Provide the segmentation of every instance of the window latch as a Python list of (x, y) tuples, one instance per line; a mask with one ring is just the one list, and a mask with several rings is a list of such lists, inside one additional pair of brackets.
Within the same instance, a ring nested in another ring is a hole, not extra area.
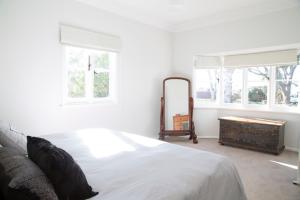
[(88, 71), (92, 70), (91, 69), (91, 66), (90, 57), (89, 55), (88, 62)]

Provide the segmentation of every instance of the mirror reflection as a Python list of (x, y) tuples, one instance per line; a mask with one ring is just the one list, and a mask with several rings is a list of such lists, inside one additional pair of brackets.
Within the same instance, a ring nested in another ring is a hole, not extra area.
[(166, 81), (165, 86), (165, 122), (166, 130), (189, 130), (189, 86), (187, 81), (178, 79), (171, 79)]

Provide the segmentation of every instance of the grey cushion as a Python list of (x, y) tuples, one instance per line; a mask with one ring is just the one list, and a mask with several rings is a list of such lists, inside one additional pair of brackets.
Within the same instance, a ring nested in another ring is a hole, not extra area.
[(25, 154), (27, 154), (27, 141), (26, 136), (25, 134), (15, 130), (11, 128), (10, 124), (8, 122), (0, 121), (0, 144), (4, 147), (9, 147), (17, 149), (20, 153)]
[(10, 148), (4, 147), (0, 149), (0, 189), (5, 199), (24, 200), (36, 200), (40, 199), (45, 200), (58, 200), (57, 196), (52, 185), (44, 173), (28, 158), (20, 154), (17, 150)]

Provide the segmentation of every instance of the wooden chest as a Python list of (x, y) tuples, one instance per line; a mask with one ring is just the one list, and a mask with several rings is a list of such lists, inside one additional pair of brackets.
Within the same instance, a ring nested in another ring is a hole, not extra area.
[(271, 153), (278, 154), (282, 152), (285, 147), (284, 144), (284, 130), (286, 122), (284, 121), (273, 120), (252, 118), (232, 117), (223, 117), (219, 118), (220, 122), (220, 130), (219, 141), (221, 144), (230, 145), (238, 147), (261, 151)]

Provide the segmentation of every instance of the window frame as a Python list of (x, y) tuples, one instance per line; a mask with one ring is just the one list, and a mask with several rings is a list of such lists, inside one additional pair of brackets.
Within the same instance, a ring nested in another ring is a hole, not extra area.
[[(220, 67), (211, 67), (212, 70), (213, 69), (218, 70), (220, 71), (216, 71), (219, 73), (219, 80), (217, 84), (216, 90), (216, 100), (213, 102), (205, 102), (204, 100), (200, 100), (194, 101), (195, 105), (196, 105), (195, 107), (201, 106), (203, 103), (207, 106), (205, 107), (214, 107), (218, 105), (222, 97), (219, 95), (221, 95), (220, 90), (221, 78), (222, 68)], [(194, 99), (198, 99), (196, 98), (195, 98), (197, 90), (196, 86), (195, 88), (196, 82), (196, 75), (195, 70), (198, 70), (194, 68), (193, 73), (192, 86), (193, 84), (192, 90)], [(202, 68), (203, 69), (210, 69), (211, 68)]]
[[(225, 92), (224, 85), (224, 75), (223, 73), (226, 68), (233, 68), (231, 67), (227, 67), (221, 66), (220, 83), (220, 88), (221, 86), (220, 91), (221, 89), (220, 98), (220, 105), (224, 106), (228, 106), (241, 107), (244, 103), (244, 94), (245, 96), (244, 85), (245, 85), (244, 78), (242, 80), (243, 84), (242, 82), (241, 99), (241, 103), (226, 103), (224, 99), (225, 98), (224, 93)], [(243, 78), (244, 76), (244, 72), (243, 68), (236, 67), (238, 68), (235, 69), (240, 69), (242, 70)]]
[[(281, 66), (288, 65), (288, 63), (284, 64), (285, 63), (278, 65), (266, 66), (269, 67), (269, 73), (270, 79), (267, 85), (268, 90), (267, 95), (267, 102), (265, 105), (253, 104), (248, 103), (248, 67), (240, 67), (243, 71), (243, 81), (242, 92), (241, 97), (242, 95), (241, 103), (224, 103), (224, 89), (223, 76), (224, 76), (223, 72), (226, 67), (222, 65), (219, 66), (220, 72), (220, 81), (218, 85), (217, 91), (217, 98), (215, 103), (210, 103), (208, 104), (202, 101), (197, 100), (195, 93), (196, 89), (197, 88), (193, 87), (193, 93), (195, 105), (195, 108), (205, 108), (228, 109), (239, 110), (260, 111), (286, 113), (293, 113), (300, 114), (300, 94), (298, 97), (298, 105), (294, 107), (291, 107), (285, 104), (281, 105), (276, 104), (275, 94), (276, 88), (276, 67)], [(195, 86), (197, 79), (195, 71), (199, 69), (193, 68), (193, 85)], [(300, 67), (299, 63), (297, 67)], [(256, 67), (255, 65), (250, 67)]]
[[(71, 105), (94, 104), (112, 105), (117, 103), (117, 69), (119, 65), (120, 61), (119, 62), (120, 52), (103, 49), (97, 49), (79, 46), (72, 45), (68, 45), (64, 44), (62, 47), (62, 68), (63, 72), (62, 81), (63, 86), (62, 89), (62, 106)], [(110, 67), (110, 69), (106, 70), (99, 70), (102, 71), (109, 71), (109, 95), (106, 97), (94, 97), (93, 93), (94, 87), (93, 85), (94, 81), (94, 67), (92, 64), (90, 70), (84, 69), (85, 75), (85, 93), (86, 97), (77, 97), (79, 98), (73, 97), (73, 98), (68, 96), (68, 75), (69, 69), (68, 71), (67, 56), (67, 48), (69, 47), (81, 48), (90, 51), (101, 51), (115, 54), (115, 61)]]
[[(277, 109), (283, 109), (287, 108), (291, 110), (295, 109), (299, 111), (300, 113), (300, 87), (299, 85), (298, 105), (294, 107), (286, 105), (287, 104), (276, 104), (276, 84), (278, 81), (282, 81), (286, 79), (277, 80), (276, 75), (276, 67), (279, 67), (277, 66), (272, 67), (274, 68), (273, 73), (274, 80), (274, 84), (272, 86), (273, 93), (272, 94), (273, 99), (272, 104), (273, 107)], [(300, 78), (294, 81), (298, 82), (300, 85)], [(292, 78), (291, 80), (290, 78), (289, 81), (293, 82)], [(280, 65), (282, 66), (287, 65), (289, 64), (283, 64), (285, 65)], [(299, 69), (300, 68), (300, 64), (298, 64)]]
[(245, 67), (243, 70), (246, 72), (244, 73), (243, 74), (243, 79), (245, 79), (246, 80), (243, 86), (243, 91), (245, 94), (244, 99), (244, 104), (242, 104), (246, 107), (253, 108), (262, 108), (266, 109), (270, 104), (271, 100), (271, 95), (270, 91), (272, 79), (271, 78), (271, 74), (272, 74), (271, 70), (271, 66), (252, 66), (254, 67), (269, 67), (269, 71), (268, 72), (269, 76), (269, 80), (267, 81), (260, 81), (262, 82), (266, 82), (267, 90), (267, 100), (266, 104), (251, 104), (249, 103), (249, 99), (248, 92), (249, 94), (248, 88), (249, 82), (261, 82), (259, 81), (249, 81), (249, 68), (253, 67), (251, 66), (252, 67)]

